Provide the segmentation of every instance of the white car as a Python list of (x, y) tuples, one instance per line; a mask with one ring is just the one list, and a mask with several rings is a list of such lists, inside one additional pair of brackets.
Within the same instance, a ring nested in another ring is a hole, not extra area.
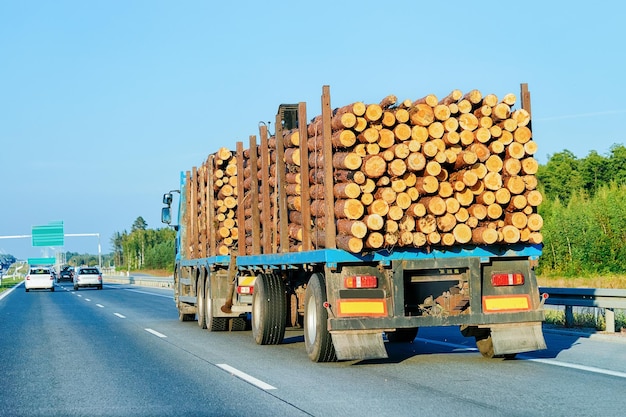
[(73, 279), (74, 290), (77, 290), (81, 287), (97, 287), (100, 291), (103, 287), (102, 275), (98, 268), (94, 267), (81, 267), (76, 270), (74, 274)]
[(31, 267), (25, 279), (25, 291), (27, 292), (31, 289), (48, 289), (53, 292), (55, 289), (54, 285), (55, 277), (50, 267)]

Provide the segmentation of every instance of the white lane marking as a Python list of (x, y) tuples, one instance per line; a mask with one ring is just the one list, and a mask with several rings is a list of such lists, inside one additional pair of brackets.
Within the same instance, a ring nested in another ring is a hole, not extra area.
[[(540, 363), (585, 371), (600, 374), (618, 377), (622, 378), (626, 378), (626, 372), (615, 371), (589, 366), (576, 364), (550, 359), (535, 358), (531, 356), (519, 354), (517, 358), (527, 361)], [(465, 346), (449, 343), (420, 338), (416, 338), (415, 340), (432, 344), (455, 348), (455, 350), (466, 351), (477, 351), (477, 348), (470, 348)]]
[(220, 368), (245, 381), (262, 389), (267, 390), (272, 390), (277, 388), (266, 383), (243, 372), (226, 364), (215, 364)]
[(541, 363), (568, 368), (580, 370), (594, 373), (618, 377), (621, 378), (626, 378), (626, 372), (613, 371), (605, 369), (589, 366), (570, 363), (549, 359), (534, 358), (524, 355), (518, 355), (518, 357), (528, 361)]
[(169, 298), (173, 298), (173, 296), (169, 295), (159, 294), (145, 291), (130, 289), (125, 289), (126, 291), (133, 292), (150, 295), (160, 297)]
[(474, 347), (469, 347), (461, 345), (444, 342), (433, 340), (421, 338), (417, 338), (414, 340), (423, 342), (423, 343), (439, 345), (441, 346), (454, 348), (454, 351), (478, 351), (478, 349)]
[(114, 315), (122, 319), (123, 319), (127, 318), (123, 315), (119, 313), (114, 313)]
[(86, 301), (90, 302), (91, 300), (92, 299), (85, 298), (85, 302)]
[(158, 337), (162, 338), (166, 338), (167, 336), (152, 329), (148, 328), (145, 329), (145, 330), (150, 333)]
[(79, 294), (75, 294), (79, 297), (81, 297), (83, 296)]
[(105, 307), (101, 304), (95, 304), (99, 307), (102, 308), (103, 308)]

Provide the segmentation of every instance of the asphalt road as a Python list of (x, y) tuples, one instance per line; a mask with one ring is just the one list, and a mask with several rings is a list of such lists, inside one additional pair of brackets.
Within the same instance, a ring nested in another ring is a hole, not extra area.
[(74, 291), (70, 283), (62, 283), (55, 292), (32, 291), (26, 294), (21, 286), (0, 301), (0, 415), (83, 416), (193, 416), (208, 415), (231, 416), (330, 416), (575, 416), (622, 415), (626, 409), (626, 345), (621, 337), (605, 339), (558, 332), (546, 332), (549, 350), (522, 355), (516, 360), (486, 360), (476, 350), (472, 339), (463, 338), (456, 328), (422, 329), (413, 344), (388, 345), (389, 359), (318, 364), (309, 362), (304, 349), (302, 331), (288, 329), (284, 345), (260, 346), (254, 344), (250, 332), (213, 333), (200, 329), (194, 322), (180, 323), (173, 301), (171, 290), (106, 284), (104, 290), (89, 289)]

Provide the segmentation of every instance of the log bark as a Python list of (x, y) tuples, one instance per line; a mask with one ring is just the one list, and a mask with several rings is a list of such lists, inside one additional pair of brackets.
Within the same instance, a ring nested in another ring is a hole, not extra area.
[(430, 105), (423, 103), (419, 103), (409, 109), (410, 120), (413, 125), (424, 126), (429, 126), (434, 121), (435, 117), (433, 109)]
[(360, 239), (364, 238), (367, 234), (369, 228), (370, 230), (370, 225), (363, 221), (358, 220), (344, 219), (337, 219), (337, 233), (352, 236)]
[(337, 248), (353, 253), (358, 253), (362, 252), (364, 245), (362, 239), (347, 235), (337, 235), (336, 242)]
[[(360, 168), (363, 161), (361, 157), (357, 154), (353, 152), (339, 152), (333, 154), (332, 159), (333, 168), (340, 169), (355, 170)], [(317, 166), (324, 166), (323, 160), (322, 163), (318, 163)]]
[(498, 232), (494, 229), (487, 227), (479, 227), (472, 230), (472, 239), (475, 243), (479, 244), (483, 244), (490, 245), (495, 243), (498, 239)]

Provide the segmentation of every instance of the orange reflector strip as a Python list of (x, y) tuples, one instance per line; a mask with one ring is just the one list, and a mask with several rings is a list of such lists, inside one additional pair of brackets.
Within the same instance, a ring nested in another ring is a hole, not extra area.
[(519, 311), (526, 310), (530, 310), (530, 296), (526, 294), (521, 295), (490, 296), (483, 296), (483, 311), (486, 312)]
[(387, 307), (385, 299), (343, 299), (338, 301), (338, 307), (337, 316), (387, 316)]

